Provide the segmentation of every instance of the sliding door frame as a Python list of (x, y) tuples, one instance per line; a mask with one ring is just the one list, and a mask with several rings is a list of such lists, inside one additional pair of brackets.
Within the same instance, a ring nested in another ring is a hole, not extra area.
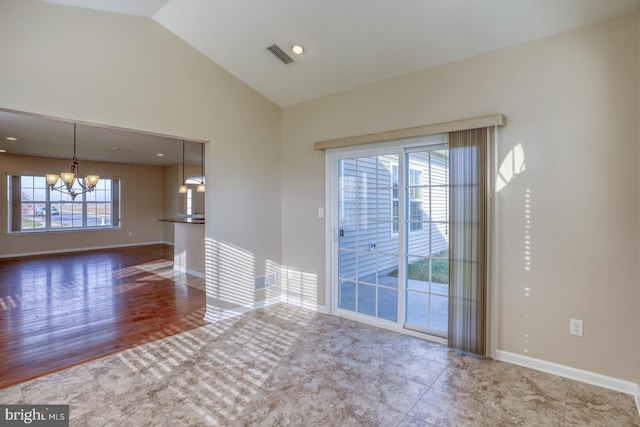
[[(404, 328), (405, 320), (406, 284), (404, 279), (406, 275), (406, 261), (399, 256), (398, 309), (398, 321), (394, 322), (338, 308), (337, 274), (338, 268), (338, 254), (337, 247), (339, 226), (338, 221), (338, 161), (347, 158), (392, 154), (398, 153), (399, 175), (406, 175), (404, 170), (405, 150), (420, 147), (445, 147), (448, 139), (448, 134), (441, 134), (369, 144), (364, 146), (350, 147), (344, 147), (326, 150), (325, 159), (325, 199), (326, 213), (325, 217), (326, 237), (326, 276), (325, 299), (329, 313), (335, 315), (353, 320), (364, 322), (371, 325), (446, 344), (447, 339), (410, 329)], [(399, 189), (399, 197), (400, 213), (398, 226), (400, 239), (404, 239), (406, 223), (403, 216), (406, 205), (404, 198), (405, 189)], [(403, 247), (407, 244), (401, 240)]]

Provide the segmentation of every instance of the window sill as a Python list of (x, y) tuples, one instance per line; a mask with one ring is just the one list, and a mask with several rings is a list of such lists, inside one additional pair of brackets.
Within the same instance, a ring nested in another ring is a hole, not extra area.
[(17, 231), (11, 231), (4, 233), (8, 236), (13, 236), (41, 234), (47, 234), (70, 233), (84, 232), (105, 231), (115, 231), (122, 230), (122, 227), (104, 227), (102, 228), (73, 228), (59, 229), (39, 230)]

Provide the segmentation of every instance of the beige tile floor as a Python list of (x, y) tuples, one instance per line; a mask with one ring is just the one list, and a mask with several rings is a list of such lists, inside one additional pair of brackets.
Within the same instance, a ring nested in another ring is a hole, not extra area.
[(280, 304), (137, 347), (5, 389), (0, 390), (0, 403), (70, 404), (72, 426), (183, 426), (187, 425), (262, 426), (546, 426), (640, 426), (640, 418), (633, 400), (630, 396), (496, 361), (478, 359), (426, 341), (366, 326), (346, 320)]

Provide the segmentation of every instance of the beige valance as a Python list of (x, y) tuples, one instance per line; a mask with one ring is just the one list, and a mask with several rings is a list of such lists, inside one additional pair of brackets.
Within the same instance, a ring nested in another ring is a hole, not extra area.
[(317, 150), (322, 150), (366, 144), (431, 135), (441, 134), (458, 131), (489, 127), (502, 126), (506, 126), (506, 116), (502, 114), (496, 114), (494, 115), (448, 122), (382, 132), (378, 133), (348, 137), (321, 141), (315, 142), (314, 147)]

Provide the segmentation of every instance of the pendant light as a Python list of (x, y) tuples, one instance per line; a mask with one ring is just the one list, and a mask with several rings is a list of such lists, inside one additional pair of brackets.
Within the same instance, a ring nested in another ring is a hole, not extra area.
[(178, 193), (181, 194), (186, 194), (187, 192), (187, 188), (185, 180), (185, 142), (183, 139), (182, 144), (182, 183), (179, 188)]
[(200, 183), (197, 187), (197, 192), (205, 192), (205, 186), (204, 165), (204, 143), (201, 143), (201, 157), (200, 162), (201, 170), (200, 179)]

